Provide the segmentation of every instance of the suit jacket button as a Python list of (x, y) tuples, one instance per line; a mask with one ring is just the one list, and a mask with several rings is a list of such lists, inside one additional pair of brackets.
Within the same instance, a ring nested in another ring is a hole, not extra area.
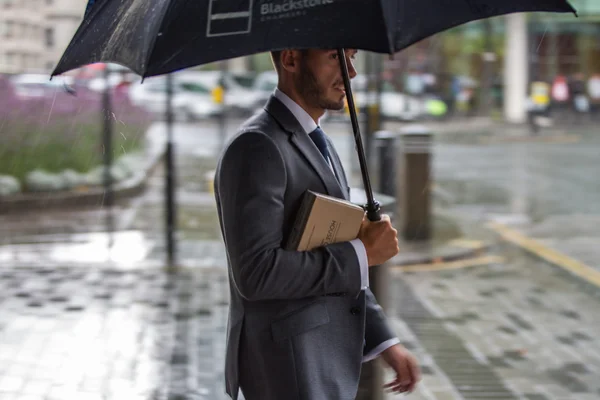
[(359, 312), (361, 311), (359, 307), (353, 307), (350, 309), (350, 313), (353, 315), (357, 315), (361, 313)]

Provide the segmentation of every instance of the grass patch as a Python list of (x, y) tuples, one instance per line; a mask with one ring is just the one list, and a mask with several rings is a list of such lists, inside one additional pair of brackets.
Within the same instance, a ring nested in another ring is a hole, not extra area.
[[(102, 94), (90, 90), (85, 87), (77, 87), (74, 95), (60, 88), (46, 89), (43, 95), (35, 97), (18, 96), (8, 78), (0, 75), (0, 175), (10, 175), (24, 183), (26, 176), (34, 170), (43, 170), (50, 173), (59, 173), (65, 170), (74, 170), (80, 173), (86, 173), (103, 164), (104, 153), (103, 142), (103, 109)], [(113, 125), (112, 152), (114, 162), (121, 156), (141, 149), (144, 144), (145, 133), (151, 122), (151, 117), (147, 112), (131, 103), (126, 92), (116, 90), (111, 97), (112, 111), (110, 115)]]
[[(11, 175), (22, 181), (28, 173), (36, 169), (57, 173), (67, 169), (72, 169), (78, 172), (84, 173), (103, 163), (104, 151), (102, 140), (102, 133), (98, 124), (87, 123), (77, 126), (77, 134), (65, 137), (64, 133), (67, 127), (64, 123), (48, 126), (43, 130), (38, 130), (35, 134), (31, 134), (33, 127), (26, 124), (12, 124), (16, 131), (31, 135), (34, 140), (29, 145), (1, 146), (0, 151), (0, 175)], [(120, 156), (142, 149), (145, 127), (126, 125), (119, 127), (118, 132), (113, 133), (113, 161)]]

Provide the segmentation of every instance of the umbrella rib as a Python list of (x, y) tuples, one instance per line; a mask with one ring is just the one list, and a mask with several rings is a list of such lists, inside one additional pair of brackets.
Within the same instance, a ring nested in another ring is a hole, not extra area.
[(171, 6), (172, 2), (171, 0), (166, 0), (168, 4), (167, 6), (163, 8), (162, 13), (160, 17), (160, 21), (158, 33), (151, 39), (151, 45), (149, 46), (149, 50), (144, 63), (144, 69), (142, 79), (146, 78), (147, 76), (149, 62), (154, 52), (155, 46), (159, 35), (157, 34), (162, 32), (163, 25), (165, 17), (169, 10)]
[[(393, 54), (394, 53), (395, 37), (392, 39), (390, 36), (390, 32), (388, 24), (388, 22), (384, 8), (384, 2), (387, 0), (379, 0), (379, 5), (382, 18), (384, 26), (386, 38), (387, 38), (388, 48), (389, 54)], [(395, 18), (398, 16), (394, 15), (393, 17)]]
[[(94, 1), (92, 6), (88, 5), (89, 9), (86, 12), (79, 27), (78, 28), (71, 39), (67, 47), (56, 65), (54, 70), (50, 76), (50, 80), (55, 76), (67, 71), (63, 71), (58, 73), (57, 74), (58, 66), (61, 65), (66, 55), (70, 48), (74, 47), (77, 41), (83, 33), (85, 29), (90, 23), (91, 18), (96, 14), (100, 12), (98, 11), (108, 3), (106, 2), (98, 2)], [(83, 63), (79, 65), (78, 64), (77, 68), (87, 65)], [(103, 61), (97, 60), (94, 62), (101, 62)]]

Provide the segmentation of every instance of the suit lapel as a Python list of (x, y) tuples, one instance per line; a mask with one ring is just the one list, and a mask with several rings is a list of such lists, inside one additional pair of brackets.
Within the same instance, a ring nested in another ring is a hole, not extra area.
[(324, 158), (310, 138), (303, 129), (290, 110), (274, 96), (272, 95), (264, 109), (275, 118), (286, 131), (290, 133), (290, 141), (304, 157), (312, 167), (323, 183), (329, 195), (339, 198), (346, 198), (334, 174)]
[(344, 199), (350, 200), (350, 194), (348, 189), (348, 185), (344, 171), (341, 162), (337, 153), (333, 148), (332, 150), (331, 142), (329, 146), (330, 152), (332, 165), (335, 172), (335, 174), (344, 194)]

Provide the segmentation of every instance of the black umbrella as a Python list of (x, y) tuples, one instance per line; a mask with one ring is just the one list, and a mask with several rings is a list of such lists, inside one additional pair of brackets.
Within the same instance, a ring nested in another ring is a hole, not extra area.
[[(263, 52), (288, 48), (337, 48), (342, 56), (344, 47), (393, 54), (420, 40), (447, 29), (471, 21), (510, 13), (535, 11), (558, 12), (576, 12), (567, 0), (90, 0), (86, 16), (52, 74), (53, 76), (84, 65), (99, 62), (112, 62), (126, 66), (143, 77), (163, 74), (206, 63)], [(341, 64), (368, 204), (369, 219), (378, 220), (378, 207), (373, 197), (344, 56), (340, 57)]]

